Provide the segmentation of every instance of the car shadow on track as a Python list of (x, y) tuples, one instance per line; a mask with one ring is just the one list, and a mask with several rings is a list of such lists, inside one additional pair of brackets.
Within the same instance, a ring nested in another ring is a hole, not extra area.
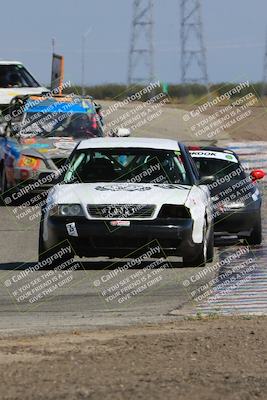
[(230, 246), (240, 245), (244, 245), (245, 244), (243, 240), (236, 237), (231, 237), (227, 238), (226, 237), (222, 238), (215, 238), (215, 247), (220, 248)]
[[(128, 261), (128, 260), (113, 261), (115, 260), (88, 261), (84, 261), (76, 260), (79, 264), (79, 268), (74, 269), (77, 270), (113, 270), (119, 268), (123, 268)], [(14, 262), (12, 263), (0, 263), (0, 271), (9, 270), (26, 270), (37, 265), (38, 264), (33, 262), (29, 263), (30, 262), (22, 263)], [(142, 269), (147, 267), (152, 264), (154, 260), (143, 262), (141, 264), (135, 265), (128, 269)], [(182, 262), (175, 262), (171, 261), (173, 262), (168, 262), (168, 268), (171, 269), (176, 268), (180, 268), (183, 266)], [(154, 266), (153, 269), (161, 268), (164, 263), (164, 261), (157, 266)], [(37, 272), (45, 271), (50, 268), (42, 269)]]

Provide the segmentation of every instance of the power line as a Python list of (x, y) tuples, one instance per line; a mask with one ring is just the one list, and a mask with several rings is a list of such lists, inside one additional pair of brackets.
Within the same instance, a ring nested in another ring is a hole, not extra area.
[(181, 77), (182, 83), (198, 83), (206, 85), (208, 89), (208, 76), (207, 69), (206, 50), (204, 45), (202, 20), (201, 13), (201, 5), (200, 0), (180, 0), (181, 26), (180, 34), (181, 46)]
[(262, 96), (266, 95), (267, 77), (267, 30), (266, 33), (265, 49), (264, 58), (264, 63), (263, 74), (263, 78), (261, 94)]
[(81, 50), (81, 83), (82, 95), (84, 96), (86, 91), (85, 88), (85, 53), (86, 39), (86, 35), (84, 34), (82, 35)]
[(134, 0), (133, 5), (133, 11), (132, 28), (130, 44), (128, 75), (128, 84), (139, 83), (137, 82), (143, 83), (152, 82), (154, 79), (154, 14), (153, 10), (154, 6), (154, 0)]

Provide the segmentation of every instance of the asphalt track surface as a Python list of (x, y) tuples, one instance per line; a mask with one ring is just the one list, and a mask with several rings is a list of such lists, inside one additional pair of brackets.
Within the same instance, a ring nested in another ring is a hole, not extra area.
[[(19, 295), (25, 293), (27, 289), (22, 286), (46, 282), (51, 278), (47, 271), (33, 272), (25, 278), (22, 272), (35, 265), (37, 258), (38, 228), (38, 218), (29, 224), (16, 218), (17, 211), (15, 207), (2, 206), (0, 210), (0, 247), (1, 251), (0, 274), (0, 334), (36, 333), (74, 329), (92, 329), (99, 327), (123, 326), (141, 322), (145, 324), (167, 320), (194, 313), (240, 313), (265, 314), (267, 309), (266, 289), (267, 277), (265, 272), (266, 256), (266, 240), (261, 247), (252, 248), (236, 262), (254, 257), (257, 266), (250, 275), (252, 280), (238, 284), (235, 279), (236, 286), (228, 288), (223, 286), (224, 292), (220, 293), (221, 289), (214, 285), (212, 289), (216, 296), (214, 302), (208, 304), (205, 297), (196, 301), (196, 294), (200, 287), (205, 288), (208, 283), (227, 268), (232, 269), (236, 263), (221, 265), (213, 270), (202, 274), (203, 268), (183, 268), (178, 259), (170, 259), (168, 265), (156, 268), (152, 275), (148, 268), (151, 261), (130, 268), (123, 273), (123, 277), (119, 274), (114, 276), (112, 272), (125, 265), (126, 261), (97, 259), (84, 261), (78, 270), (73, 271), (67, 276), (60, 277), (62, 285), (51, 291), (43, 298), (30, 303), (28, 298), (19, 300)], [(216, 250), (216, 255), (213, 265), (235, 253), (238, 249), (245, 248), (244, 244), (223, 243)], [(134, 283), (134, 291), (131, 297), (119, 303), (117, 297), (107, 300), (107, 293), (115, 294), (114, 287)], [(259, 151), (254, 143), (249, 154), (244, 154), (243, 159), (249, 159), (253, 166)], [(107, 285), (100, 284), (102, 276), (111, 277)], [(264, 224), (264, 237), (266, 234), (266, 206), (263, 210)], [(235, 150), (246, 153), (242, 143)], [(144, 290), (140, 282), (149, 283)], [(18, 283), (13, 286), (12, 276)], [(264, 145), (260, 144), (261, 153)]]

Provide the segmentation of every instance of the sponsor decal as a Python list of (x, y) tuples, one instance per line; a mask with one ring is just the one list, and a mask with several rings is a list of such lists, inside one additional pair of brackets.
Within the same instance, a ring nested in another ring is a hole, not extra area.
[(57, 149), (45, 148), (42, 148), (38, 149), (38, 152), (41, 153), (46, 153), (50, 152), (54, 150), (55, 150)]
[(43, 143), (34, 143), (29, 145), (28, 144), (27, 148), (34, 148), (38, 149), (49, 148), (50, 146), (49, 144)]
[(125, 221), (117, 220), (115, 221), (110, 221), (110, 225), (113, 226), (118, 227), (116, 226), (121, 227), (129, 227), (130, 225), (130, 221)]
[(30, 145), (36, 143), (36, 138), (23, 138), (20, 140), (21, 144), (26, 145)]
[(225, 160), (230, 161), (236, 163), (238, 163), (238, 161), (234, 155), (231, 155), (226, 153), (220, 152), (216, 152), (204, 150), (199, 150), (195, 151), (190, 151), (191, 156), (197, 158), (209, 158)]
[(190, 190), (190, 187), (185, 186), (178, 184), (155, 184), (152, 186), (157, 187), (159, 187), (161, 189), (179, 189), (181, 188), (185, 190)]
[(75, 147), (76, 143), (77, 142), (65, 141), (57, 141), (59, 142), (55, 142), (54, 145), (57, 149), (64, 150), (71, 150)]
[(104, 191), (146, 191), (151, 190), (151, 187), (147, 186), (135, 185), (124, 184), (118, 185), (120, 184), (114, 185), (116, 184), (108, 186), (110, 185), (99, 186), (95, 187), (95, 190)]
[(72, 136), (68, 137), (58, 137), (52, 136), (54, 137), (48, 137), (45, 139), (51, 140), (62, 141), (64, 142), (71, 141), (73, 142), (74, 140)]

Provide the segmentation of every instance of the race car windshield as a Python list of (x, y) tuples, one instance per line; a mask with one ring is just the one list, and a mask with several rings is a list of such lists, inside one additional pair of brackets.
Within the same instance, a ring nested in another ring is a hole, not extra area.
[(40, 87), (40, 85), (32, 76), (22, 65), (18, 64), (19, 65), (0, 65), (0, 88), (10, 88), (31, 87)]
[(96, 120), (96, 114), (78, 113), (69, 113), (53, 112), (47, 113), (33, 112), (29, 112), (23, 121), (19, 132), (20, 136), (31, 136), (54, 137), (65, 137), (84, 138), (101, 136), (101, 132)]
[(65, 183), (85, 183), (108, 182), (141, 183), (168, 184), (180, 184), (191, 185), (190, 178), (186, 169), (182, 155), (178, 152), (163, 150), (129, 148), (125, 149), (119, 149), (89, 149), (76, 151), (72, 158), (64, 179)]
[(194, 158), (194, 161), (199, 171), (200, 177), (202, 182), (205, 183), (205, 180), (208, 179), (210, 183), (211, 181), (215, 181), (222, 178), (229, 180), (242, 179), (246, 177), (245, 173), (240, 163), (221, 159), (201, 158)]

